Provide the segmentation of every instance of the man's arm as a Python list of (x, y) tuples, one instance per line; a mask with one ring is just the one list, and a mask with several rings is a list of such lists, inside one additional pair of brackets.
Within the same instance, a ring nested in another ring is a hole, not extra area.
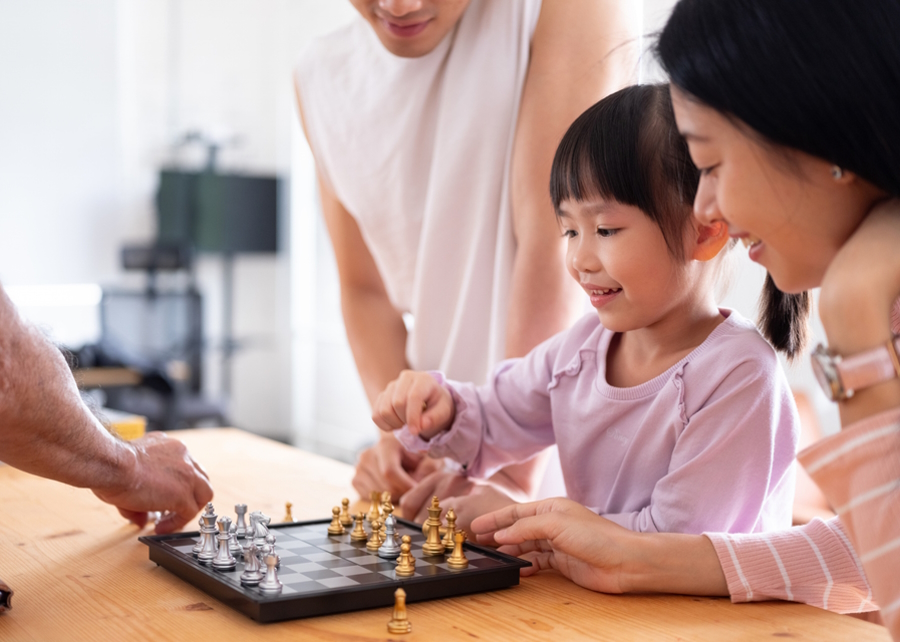
[(565, 248), (549, 195), (550, 170), (557, 146), (568, 127), (587, 108), (608, 94), (628, 84), (636, 70), (636, 35), (635, 3), (616, 0), (569, 0), (565, 2), (544, 1), (533, 38), (531, 59), (525, 84), (515, 138), (511, 171), (511, 196), (514, 230), (517, 246), (513, 276), (506, 344), (507, 357), (521, 357), (543, 340), (570, 326), (583, 310), (580, 289), (567, 274), (564, 261)]
[(180, 529), (213, 495), (206, 475), (180, 442), (156, 434), (128, 443), (115, 438), (97, 420), (83, 403), (74, 380), (59, 350), (20, 317), (0, 285), (0, 460), (27, 472), (79, 487), (90, 488), (102, 499), (117, 506), (123, 515), (140, 524), (145, 523), (147, 511), (164, 510), (169, 514), (157, 527), (158, 533)]

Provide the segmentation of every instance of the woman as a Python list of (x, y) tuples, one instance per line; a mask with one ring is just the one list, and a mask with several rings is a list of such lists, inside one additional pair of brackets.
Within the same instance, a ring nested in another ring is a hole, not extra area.
[[(817, 374), (839, 403), (844, 431), (807, 449), (798, 457), (836, 509), (840, 519), (777, 533), (738, 537), (635, 534), (620, 528), (562, 499), (506, 509), (474, 521), (473, 531), (530, 556), (540, 569), (551, 565), (585, 586), (608, 592), (655, 591), (731, 596), (736, 600), (788, 598), (842, 611), (870, 610), (876, 601), (894, 638), (900, 639), (900, 403), (900, 360), (891, 327), (891, 312), (900, 291), (900, 61), (900, 4), (886, 0), (866, 0), (851, 4), (829, 0), (681, 0), (659, 39), (658, 54), (671, 79), (676, 118), (702, 176), (694, 208), (701, 223), (727, 222), (731, 234), (749, 246), (750, 258), (764, 265), (780, 290), (794, 294), (821, 285), (819, 312), (829, 341), (828, 351), (816, 350)], [(852, 357), (869, 362), (871, 368), (846, 370)], [(845, 363), (838, 367), (831, 355), (840, 355)]]

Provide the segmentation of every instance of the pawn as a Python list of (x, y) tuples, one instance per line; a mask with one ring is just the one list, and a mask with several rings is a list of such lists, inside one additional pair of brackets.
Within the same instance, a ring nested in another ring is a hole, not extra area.
[(341, 501), (341, 507), (340, 520), (342, 525), (346, 528), (353, 526), (354, 522), (354, 517), (350, 514), (349, 509), (349, 499), (344, 497)]
[(367, 515), (367, 519), (370, 523), (381, 518), (380, 505), (380, 494), (377, 490), (370, 493), (370, 498), (371, 504)]
[(266, 573), (264, 579), (260, 581), (258, 587), (261, 592), (268, 594), (276, 594), (281, 593), (283, 586), (282, 582), (278, 578), (276, 567), (276, 559), (274, 555), (269, 555), (265, 558), (266, 568)]
[(289, 523), (294, 521), (292, 514), (292, 502), (286, 502), (285, 515), (283, 518), (282, 522)]
[(377, 554), (378, 550), (382, 543), (382, 540), (380, 536), (380, 531), (382, 523), (380, 519), (376, 519), (372, 524), (372, 533), (368, 540), (366, 547), (367, 551)]
[(454, 546), (454, 536), (456, 532), (455, 523), (456, 525), (456, 515), (454, 509), (450, 508), (447, 513), (446, 517), (447, 521), (447, 526), (445, 535), (441, 542), (446, 549), (452, 549)]
[(327, 531), (329, 535), (340, 535), (344, 534), (345, 530), (340, 520), (340, 508), (336, 506), (332, 508), (333, 517), (331, 523), (328, 528)]
[(394, 634), (403, 634), (411, 632), (411, 623), (407, 620), (406, 597), (406, 593), (402, 588), (398, 588), (395, 592), (395, 603), (391, 619), (387, 625), (389, 633)]
[(411, 553), (411, 537), (404, 534), (400, 548), (400, 554), (395, 572), (398, 577), (412, 577), (415, 573), (415, 558)]
[(461, 531), (456, 533), (454, 537), (455, 543), (453, 551), (447, 560), (448, 567), (452, 569), (459, 570), (467, 568), (469, 563), (463, 551), (463, 543), (466, 537), (464, 532)]
[(276, 537), (274, 533), (270, 532), (266, 537), (266, 543), (264, 548), (266, 549), (266, 554), (262, 558), (264, 561), (266, 556), (270, 554), (275, 556), (276, 560), (276, 568), (280, 568), (280, 557), (277, 553), (275, 547)]
[(216, 571), (229, 571), (234, 569), (236, 565), (236, 561), (230, 551), (229, 546), (231, 519), (228, 517), (221, 517), (218, 521), (218, 531), (216, 538), (218, 549), (215, 557), (210, 564)]
[(240, 580), (242, 584), (250, 586), (257, 586), (263, 578), (259, 560), (257, 556), (258, 552), (256, 545), (251, 543), (249, 547), (244, 552), (244, 572), (240, 575)]
[(233, 523), (229, 529), (229, 549), (232, 555), (236, 557), (236, 558), (243, 555), (243, 548), (237, 539), (236, 531), (236, 527)]
[(359, 512), (355, 519), (355, 524), (350, 536), (350, 541), (367, 541), (368, 537), (364, 528), (363, 524), (365, 517), (364, 512)]

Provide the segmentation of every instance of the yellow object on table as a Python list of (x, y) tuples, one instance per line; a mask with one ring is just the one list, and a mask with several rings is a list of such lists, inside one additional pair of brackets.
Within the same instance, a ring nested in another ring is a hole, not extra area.
[(142, 416), (104, 408), (102, 411), (103, 416), (107, 419), (109, 427), (114, 433), (126, 441), (130, 441), (144, 436), (146, 432), (147, 418)]

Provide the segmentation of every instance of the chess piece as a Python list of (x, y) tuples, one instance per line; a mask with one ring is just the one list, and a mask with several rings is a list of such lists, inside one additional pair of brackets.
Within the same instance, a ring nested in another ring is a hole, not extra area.
[(446, 517), (447, 521), (447, 526), (444, 538), (442, 539), (442, 543), (445, 549), (452, 549), (454, 546), (454, 537), (456, 530), (455, 526), (456, 520), (456, 515), (454, 509), (450, 508), (447, 513)]
[(260, 548), (265, 544), (265, 538), (269, 533), (268, 523), (272, 520), (260, 511), (254, 511), (250, 516), (253, 542)]
[(234, 569), (236, 565), (236, 560), (231, 554), (229, 546), (231, 520), (228, 516), (224, 516), (218, 519), (218, 532), (216, 536), (218, 548), (215, 558), (212, 560), (211, 565), (216, 571), (229, 571)]
[(400, 548), (400, 554), (395, 572), (398, 577), (412, 577), (415, 573), (415, 559), (411, 552), (410, 536), (404, 534)]
[(277, 553), (275, 547), (276, 537), (274, 533), (270, 532), (266, 537), (266, 545), (263, 547), (265, 552), (260, 560), (265, 560), (266, 556), (270, 555), (274, 555), (276, 559), (276, 568), (280, 569), (280, 557)]
[(467, 568), (469, 563), (463, 551), (463, 543), (466, 537), (465, 533), (461, 531), (454, 534), (455, 545), (452, 552), (447, 561), (447, 566), (452, 569), (459, 570)]
[(192, 549), (193, 556), (197, 556), (202, 549), (205, 536), (203, 532), (204, 521), (201, 515), (198, 522), (200, 529), (200, 536), (197, 542)]
[(370, 494), (371, 505), (367, 515), (367, 518), (370, 523), (377, 519), (381, 519), (380, 504), (379, 499), (380, 495), (378, 491), (372, 491)]
[(286, 502), (285, 515), (282, 521), (286, 523), (295, 522), (291, 512), (292, 506), (292, 502)]
[(345, 530), (340, 520), (340, 508), (336, 506), (332, 508), (333, 517), (331, 523), (327, 529), (328, 535), (340, 535), (344, 534)]
[[(385, 542), (387, 536), (386, 531), (386, 522), (388, 516), (392, 516), (393, 510), (393, 506), (389, 501), (382, 506), (384, 517), (380, 531), (380, 537), (382, 544)], [(400, 537), (396, 522), (396, 518), (392, 518), (394, 521), (394, 545), (399, 552)]]
[(341, 507), (340, 520), (345, 529), (350, 527), (354, 525), (354, 517), (350, 514), (349, 509), (349, 499), (344, 497), (341, 501)]
[(442, 555), (445, 551), (445, 547), (441, 541), (440, 530), (441, 522), (440, 518), (441, 510), (439, 503), (438, 496), (433, 496), (432, 505), (427, 509), (429, 514), (428, 522), (430, 522), (425, 543), (423, 544), (422, 549), (423, 553), (427, 556), (435, 556)]
[(241, 583), (250, 586), (257, 586), (263, 578), (258, 557), (258, 548), (251, 542), (250, 546), (244, 551), (244, 571), (240, 577)]
[(236, 524), (236, 535), (238, 539), (243, 539), (247, 536), (248, 530), (245, 518), (247, 511), (247, 504), (236, 504), (234, 508), (237, 516)]
[(278, 578), (276, 567), (276, 559), (274, 555), (269, 555), (265, 558), (266, 568), (266, 573), (264, 579), (260, 581), (258, 587), (260, 591), (266, 594), (278, 594), (282, 592), (283, 585)]
[[(430, 528), (435, 525), (440, 529), (438, 534), (443, 535), (443, 530), (440, 518), (440, 511), (438, 511), (436, 519), (431, 517), (431, 511), (429, 508), (429, 516), (423, 524), (422, 529), (423, 535), (427, 536)], [(437, 496), (434, 496), (432, 500), (432, 507), (436, 507), (439, 508), (439, 501)]]
[(209, 564), (214, 560), (217, 554), (217, 540), (215, 535), (217, 531), (216, 522), (217, 517), (210, 502), (201, 518), (203, 522), (203, 526), (201, 527), (202, 547), (197, 557), (200, 564)]
[(394, 516), (389, 513), (384, 520), (386, 532), (385, 540), (378, 549), (378, 556), (385, 559), (396, 559), (400, 553), (400, 549), (396, 541), (396, 537), (395, 528), (396, 524)]
[(378, 550), (382, 543), (380, 535), (380, 531), (382, 523), (380, 519), (376, 519), (372, 524), (372, 533), (368, 540), (366, 547), (367, 551), (377, 554)]
[(236, 532), (236, 526), (232, 524), (229, 530), (229, 549), (232, 555), (236, 558), (242, 556), (243, 552), (243, 548), (237, 539)]
[(410, 623), (407, 618), (406, 599), (406, 593), (402, 588), (398, 588), (395, 592), (395, 603), (391, 619), (387, 625), (389, 633), (394, 634), (403, 634), (411, 632), (412, 628)]
[(350, 535), (350, 541), (367, 541), (368, 537), (364, 528), (363, 524), (365, 517), (364, 512), (359, 512), (355, 519), (355, 524), (353, 530)]

